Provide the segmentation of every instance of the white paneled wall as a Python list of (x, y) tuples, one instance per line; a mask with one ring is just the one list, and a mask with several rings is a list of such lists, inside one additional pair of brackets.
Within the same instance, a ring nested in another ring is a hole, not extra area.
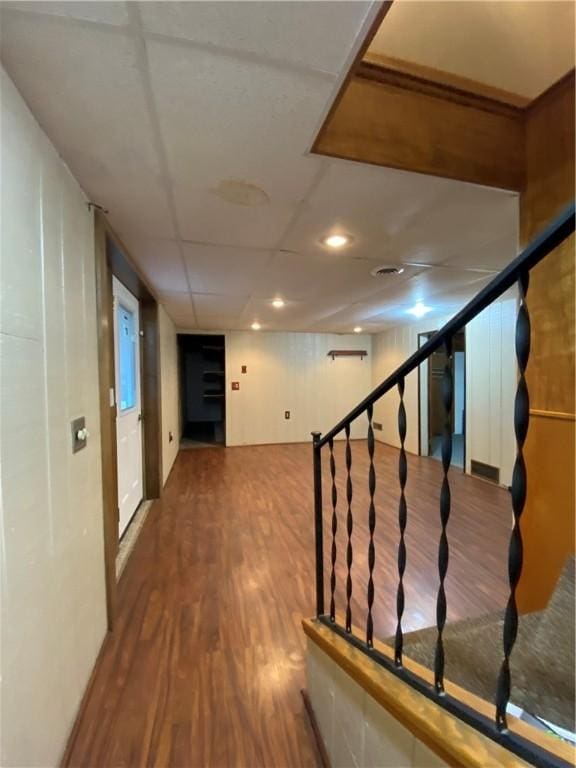
[(159, 306), (160, 367), (161, 375), (162, 442), (162, 454), (163, 484), (165, 484), (178, 452), (180, 436), (179, 389), (177, 336), (175, 326), (163, 307)]
[[(372, 384), (374, 388), (398, 368), (418, 347), (418, 334), (438, 330), (450, 317), (439, 318), (423, 320), (410, 325), (400, 326), (373, 336)], [(400, 445), (398, 433), (397, 418), (399, 399), (397, 388), (386, 395), (374, 406), (374, 421), (382, 424), (382, 431), (375, 431), (376, 439), (397, 447)], [(405, 444), (406, 450), (418, 454), (418, 375), (415, 371), (406, 378), (404, 398), (407, 415), (407, 431)]]
[[(500, 468), (500, 483), (510, 485), (514, 454), (513, 407), (516, 382), (516, 368), (514, 346), (514, 334), (516, 310), (516, 298), (510, 293), (502, 300), (494, 303), (466, 327), (466, 442), (467, 472), (472, 458)], [(374, 388), (389, 375), (417, 349), (419, 333), (437, 330), (450, 318), (446, 317), (433, 321), (422, 321), (413, 325), (394, 328), (373, 336), (372, 384)], [(399, 448), (397, 420), (398, 394), (396, 389), (382, 398), (374, 407), (374, 421), (382, 423), (383, 430), (374, 432), (377, 439)], [(418, 379), (416, 370), (407, 377), (404, 397), (407, 414), (406, 450), (418, 454)]]
[(510, 485), (515, 454), (513, 415), (517, 373), (514, 344), (516, 313), (516, 297), (512, 296), (491, 305), (468, 325), (466, 340), (466, 365), (467, 471), (472, 459), (500, 468), (500, 484)]
[[(49, 766), (58, 765), (106, 629), (98, 388), (93, 217), (87, 208), (85, 197), (6, 75), (1, 71), (1, 204), (0, 421), (1, 512), (0, 523), (2, 610), (1, 664), (2, 672), (2, 766)], [(70, 421), (84, 415), (90, 435), (85, 450), (72, 454)]]
[(307, 656), (307, 690), (332, 768), (435, 768), (446, 767), (445, 763), (398, 722), (312, 641), (308, 639)]
[[(231, 331), (226, 336), (226, 419), (227, 445), (281, 443), (309, 441), (311, 430), (326, 432), (371, 390), (371, 337), (366, 335), (345, 335), (298, 333), (266, 333)], [(365, 349), (369, 355), (362, 360), (356, 357), (331, 359), (326, 355), (330, 349)], [(366, 437), (366, 420), (363, 416), (351, 429), (352, 437)], [(240, 389), (232, 392), (231, 385), (234, 380), (240, 383)], [(240, 373), (242, 365), (247, 365), (247, 374)], [(285, 420), (285, 411), (290, 411), (290, 420)]]

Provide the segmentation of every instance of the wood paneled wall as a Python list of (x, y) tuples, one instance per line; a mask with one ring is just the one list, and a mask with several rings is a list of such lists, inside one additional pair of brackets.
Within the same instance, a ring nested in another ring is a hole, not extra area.
[[(575, 282), (574, 235), (532, 271), (527, 299), (532, 329), (532, 348), (527, 372), (531, 409), (530, 425), (525, 450), (528, 474), (528, 495), (522, 521), (524, 544), (524, 568), (518, 592), (518, 603), (521, 611), (532, 611), (545, 607), (567, 557), (574, 549), (575, 471)], [(525, 245), (574, 198), (574, 110), (574, 71), (535, 102), (528, 112), (526, 123), (526, 179), (520, 205), (521, 244)]]
[(362, 64), (349, 83), (336, 108), (330, 114), (314, 144), (313, 151), (320, 154), (508, 189), (520, 190), (523, 183), (523, 111), (485, 99), (462, 98), (446, 87), (432, 89), (427, 85), (393, 73), (393, 77), (383, 70)]

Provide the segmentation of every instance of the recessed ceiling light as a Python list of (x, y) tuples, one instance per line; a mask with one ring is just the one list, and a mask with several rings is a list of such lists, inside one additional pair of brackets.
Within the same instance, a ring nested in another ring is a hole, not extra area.
[(278, 297), (272, 301), (272, 303), (273, 307), (278, 308), (282, 308), (284, 305), (284, 300)]
[(251, 328), (254, 330), (260, 330), (261, 328), (261, 326), (259, 322), (256, 321), (252, 323)]
[(329, 247), (334, 249), (338, 249), (347, 245), (351, 241), (351, 237), (347, 235), (343, 234), (332, 234), (323, 238), (322, 242)]
[(426, 314), (431, 311), (432, 308), (425, 305), (419, 300), (412, 309), (406, 310), (417, 318), (421, 318)]
[(361, 333), (362, 331), (362, 327), (358, 326), (357, 326), (353, 329), (355, 333)]

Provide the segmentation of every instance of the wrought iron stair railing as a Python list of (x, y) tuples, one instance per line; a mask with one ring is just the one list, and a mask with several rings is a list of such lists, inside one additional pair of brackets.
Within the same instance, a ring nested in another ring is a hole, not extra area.
[[(522, 758), (536, 766), (568, 766), (566, 762), (529, 740), (507, 729), (506, 713), (511, 691), (510, 661), (518, 630), (518, 611), (516, 603), (516, 589), (521, 575), (523, 558), (520, 522), (526, 498), (527, 478), (523, 452), (529, 421), (529, 394), (525, 374), (530, 352), (530, 319), (526, 300), (530, 271), (575, 231), (575, 207), (572, 203), (519, 255), (442, 328), (326, 434), (313, 433), (313, 459), (316, 567), (316, 611), (318, 620), (426, 696)], [(449, 563), (449, 542), (447, 532), (451, 508), (449, 469), (451, 464), (452, 440), (450, 425), (453, 390), (451, 358), (453, 336), (515, 284), (520, 289), (516, 324), (515, 347), (519, 373), (514, 406), (514, 426), (517, 450), (511, 489), (513, 521), (508, 558), (509, 595), (503, 622), (503, 656), (496, 684), (494, 720), (489, 719), (446, 693), (444, 687), (445, 659), (443, 637), (447, 614), (447, 601), (444, 585)], [(402, 620), (405, 608), (404, 577), (407, 558), (406, 532), (408, 513), (404, 491), (407, 480), (407, 461), (404, 447), (407, 423), (404, 399), (405, 378), (442, 346), (447, 354), (443, 375), (442, 396), (445, 419), (441, 448), (442, 480), (439, 497), (441, 531), (438, 548), (438, 573), (439, 585), (436, 604), (436, 643), (434, 663), (434, 686), (430, 685), (403, 666), (403, 637)], [(374, 648), (374, 628), (373, 613), (376, 557), (374, 535), (377, 517), (374, 499), (376, 486), (375, 445), (373, 423), (373, 404), (394, 388), (399, 393), (398, 426), (400, 444), (398, 474), (399, 492), (396, 613), (397, 617), (393, 661)], [(362, 415), (367, 415), (368, 483), (369, 496), (368, 519), (369, 541), (368, 545), (367, 614), (365, 639), (352, 633), (352, 614), (353, 510), (352, 454), (350, 444), (351, 424)], [(336, 513), (338, 497), (334, 453), (334, 438), (343, 432), (345, 437), (346, 542), (345, 617), (344, 626), (337, 621), (335, 605), (338, 518)], [(331, 489), (330, 510), (331, 543), (330, 556), (329, 613), (325, 612), (322, 476), (322, 450), (328, 445)]]

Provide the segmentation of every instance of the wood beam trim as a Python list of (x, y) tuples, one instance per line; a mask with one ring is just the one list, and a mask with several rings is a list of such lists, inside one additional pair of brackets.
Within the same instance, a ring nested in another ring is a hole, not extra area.
[(531, 102), (526, 109), (527, 116), (545, 106), (557, 97), (559, 93), (566, 89), (574, 91), (575, 83), (576, 68), (572, 68), (568, 73), (554, 83)]
[(416, 68), (404, 69), (399, 62), (396, 66), (392, 63), (388, 66), (378, 61), (365, 58), (358, 67), (355, 74), (358, 77), (428, 95), (448, 101), (482, 110), (494, 114), (502, 115), (520, 121), (524, 120), (524, 107), (528, 104), (528, 100), (523, 100), (522, 106), (512, 103), (502, 94), (502, 98), (497, 98), (495, 94), (481, 93), (454, 83), (443, 82), (428, 75), (423, 71), (419, 73)]
[(354, 76), (339, 107), (324, 125), (314, 145), (314, 151), (319, 154), (505, 189), (520, 191), (524, 183), (524, 124), (517, 117), (489, 111), (402, 87)]

